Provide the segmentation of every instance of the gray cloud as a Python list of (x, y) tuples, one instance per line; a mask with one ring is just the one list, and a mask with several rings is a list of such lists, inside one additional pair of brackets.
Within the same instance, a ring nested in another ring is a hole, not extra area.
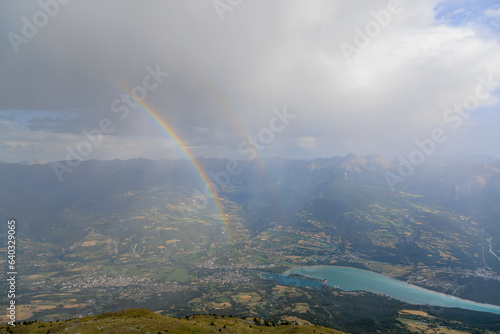
[[(23, 16), (31, 19), (40, 8), (36, 1), (4, 2), (0, 4), (0, 82), (0, 110), (44, 110), (64, 114), (77, 109), (77, 115), (66, 119), (33, 114), (22, 134), (11, 135), (4, 133), (4, 139), (16, 137), (18, 145), (2, 149), (2, 154), (13, 160), (48, 160), (65, 159), (65, 145), (74, 145), (83, 138), (82, 131), (97, 128), (102, 118), (110, 118), (116, 128), (93, 153), (91, 158), (174, 157), (180, 153), (145, 111), (134, 109), (124, 121), (111, 111), (112, 102), (121, 96), (120, 86), (128, 89), (141, 84), (147, 67), (159, 66), (170, 74), (157, 88), (148, 93), (147, 101), (178, 133), (197, 155), (239, 157), (237, 146), (250, 135), (269, 125), (273, 108), (286, 107), (298, 117), (268, 145), (263, 154), (296, 157), (328, 156), (352, 152), (361, 154), (378, 153), (392, 155), (412, 148), (414, 139), (426, 136), (437, 126), (443, 126), (442, 112), (475, 90), (479, 76), (493, 74), (500, 78), (500, 65), (497, 60), (500, 46), (495, 40), (485, 39), (477, 27), (448, 26), (434, 18), (437, 0), (401, 1), (401, 13), (392, 16), (390, 24), (348, 63), (339, 46), (342, 42), (354, 45), (355, 27), (364, 29), (367, 23), (374, 20), (372, 12), (387, 9), (388, 1), (359, 0), (354, 3), (347, 1), (244, 1), (221, 20), (210, 1), (185, 2), (177, 1), (70, 1), (26, 44), (21, 44), (16, 55), (7, 37), (10, 32), (21, 34)], [(488, 119), (474, 124), (472, 130), (481, 133), (481, 125), (498, 119), (494, 114)], [(493, 154), (492, 134), (484, 137)], [(456, 139), (457, 146), (474, 147)], [(486, 144), (477, 138), (477, 146)]]

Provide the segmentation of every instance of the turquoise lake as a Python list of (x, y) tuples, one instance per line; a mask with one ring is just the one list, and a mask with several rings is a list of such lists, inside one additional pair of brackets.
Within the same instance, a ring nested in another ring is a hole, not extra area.
[(337, 287), (346, 291), (353, 291), (360, 290), (388, 296), (411, 304), (435, 306), (440, 307), (459, 308), (491, 313), (500, 314), (500, 306), (479, 303), (440, 293), (405, 283), (384, 275), (365, 270), (350, 267), (332, 266), (316, 266), (312, 267), (299, 267), (290, 269), (281, 275), (275, 274), (262, 274), (264, 278), (276, 280), (279, 284), (288, 285), (315, 287), (322, 285), (322, 283), (317, 281), (290, 277), (288, 275), (294, 274), (322, 280), (327, 279), (326, 284), (333, 287)]

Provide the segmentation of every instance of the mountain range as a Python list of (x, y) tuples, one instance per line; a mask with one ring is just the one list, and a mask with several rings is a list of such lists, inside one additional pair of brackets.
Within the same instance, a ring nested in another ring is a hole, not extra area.
[[(85, 277), (100, 277), (103, 281), (122, 278), (124, 288), (118, 292), (129, 307), (136, 307), (154, 294), (135, 295), (123, 292), (131, 286), (131, 277), (151, 283), (170, 282), (181, 290), (221, 282), (220, 272), (234, 272), (228, 284), (238, 284), (245, 281), (245, 276), (257, 281), (259, 276), (243, 271), (259, 269), (280, 272), (293, 266), (319, 264), (354, 266), (379, 272), (433, 289), (482, 302), (500, 304), (500, 161), (486, 157), (456, 157), (429, 161), (416, 168), (393, 188), (388, 182), (387, 173), (398, 175), (399, 162), (379, 156), (358, 156), (352, 155), (303, 161), (272, 158), (256, 161), (230, 161), (222, 159), (199, 159), (195, 162), (206, 172), (205, 178), (186, 160), (144, 160), (83, 161), (60, 181), (52, 164), (0, 164), (0, 216), (16, 220), (20, 271), (25, 283), (19, 287), (26, 304), (25, 319), (56, 316), (90, 315), (100, 311), (117, 310), (117, 301), (110, 302), (109, 307), (89, 296), (91, 289), (104, 289), (115, 283), (90, 284)], [(236, 311), (236, 299), (215, 301), (207, 292), (206, 297), (168, 305), (167, 315), (228, 308)], [(263, 317), (271, 314), (250, 295), (242, 301), (250, 315)], [(59, 307), (40, 307), (56, 302), (41, 296), (48, 291), (60, 293)], [(200, 275), (212, 277), (203, 285)], [(332, 326), (326, 319), (318, 325)], [(62, 294), (73, 292), (73, 299)], [(207, 179), (214, 184), (207, 187)]]

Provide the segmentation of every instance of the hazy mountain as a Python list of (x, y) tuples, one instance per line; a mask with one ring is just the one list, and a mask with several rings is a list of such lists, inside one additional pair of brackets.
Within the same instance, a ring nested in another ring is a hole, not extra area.
[[(309, 319), (320, 317), (319, 324), (342, 329), (325, 311), (353, 321), (373, 312), (372, 305), (361, 311), (355, 307), (340, 311), (331, 305), (303, 310), (298, 306), (293, 311), (286, 311), (287, 304), (304, 303), (296, 294), (286, 300), (259, 276), (259, 270), (281, 271), (296, 265), (336, 264), (360, 267), (384, 273), (433, 289), (482, 302), (498, 304), (500, 289), (498, 248), (500, 207), (500, 165), (495, 160), (459, 158), (429, 162), (419, 167), (392, 191), (387, 181), (387, 172), (398, 173), (396, 163), (381, 156), (347, 156), (307, 161), (273, 158), (262, 161), (239, 162), (217, 159), (200, 159), (196, 162), (206, 171), (217, 190), (217, 207), (192, 164), (184, 160), (83, 161), (59, 182), (51, 164), (0, 164), (0, 215), (17, 219), (18, 252), (25, 284), (20, 286), (20, 297), (34, 317), (71, 317), (127, 307), (137, 307), (147, 300), (151, 308), (167, 314), (184, 314), (222, 310), (242, 315), (281, 316), (287, 312)], [(393, 304), (384, 316), (391, 325), (379, 325), (397, 331), (395, 312), (403, 304)], [(103, 303), (97, 297), (103, 290), (114, 296)], [(338, 305), (353, 303), (347, 294), (337, 301)], [(323, 292), (312, 290), (313, 300), (321, 300)], [(280, 309), (262, 302), (269, 299), (272, 305), (283, 305)], [(46, 304), (62, 306), (47, 309)]]
[[(348, 248), (374, 259), (397, 263), (404, 262), (466, 266), (497, 265), (487, 255), (484, 264), (478, 255), (482, 250), (481, 228), (497, 239), (500, 235), (498, 227), (500, 214), (500, 164), (459, 160), (431, 163), (420, 168), (394, 191), (389, 188), (384, 173), (391, 169), (389, 160), (376, 156), (363, 157), (349, 156), (303, 161), (274, 158), (262, 162), (238, 162), (238, 174), (232, 175), (226, 172), (227, 160), (201, 159), (200, 164), (212, 176), (224, 205), (231, 214), (236, 231), (247, 231), (253, 235), (278, 225), (323, 233), (339, 249)], [(0, 164), (0, 214), (19, 219), (19, 232), (32, 240), (49, 241), (61, 249), (81, 240), (82, 234), (94, 229), (117, 238), (111, 217), (116, 217), (131, 230), (139, 228), (142, 222), (124, 221), (145, 211), (157, 210), (169, 215), (171, 220), (185, 220), (201, 215), (212, 216), (212, 229), (220, 229), (220, 220), (205, 187), (188, 161), (154, 161), (138, 159), (125, 161), (85, 161), (59, 183), (50, 164), (28, 166), (11, 164)], [(210, 232), (202, 230), (189, 234), (192, 239)], [(441, 256), (433, 246), (435, 242), (440, 244)], [(186, 216), (188, 210), (193, 217)]]

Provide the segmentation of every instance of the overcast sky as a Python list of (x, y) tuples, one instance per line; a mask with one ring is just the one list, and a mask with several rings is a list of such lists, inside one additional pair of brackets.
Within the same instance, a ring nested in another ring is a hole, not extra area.
[[(435, 129), (442, 129), (447, 141), (436, 144), (436, 154), (486, 154), (498, 157), (500, 76), (500, 8), (498, 1), (376, 0), (334, 0), (328, 1), (300, 0), (135, 1), (59, 0), (27, 1), (8, 0), (0, 2), (0, 161), (64, 161), (70, 147), (76, 150), (86, 138), (84, 132), (99, 129), (104, 118), (108, 132), (102, 141), (96, 141), (83, 159), (183, 158), (176, 143), (139, 107), (130, 107), (127, 116), (116, 108), (126, 106), (124, 90), (148, 93), (144, 101), (172, 127), (195, 156), (245, 159), (250, 135), (255, 136), (262, 155), (306, 159), (348, 154), (397, 156), (417, 149), (415, 141), (430, 138)], [(468, 107), (461, 113), (448, 109), (465, 103)], [(155, 72), (159, 83), (148, 73)]]

